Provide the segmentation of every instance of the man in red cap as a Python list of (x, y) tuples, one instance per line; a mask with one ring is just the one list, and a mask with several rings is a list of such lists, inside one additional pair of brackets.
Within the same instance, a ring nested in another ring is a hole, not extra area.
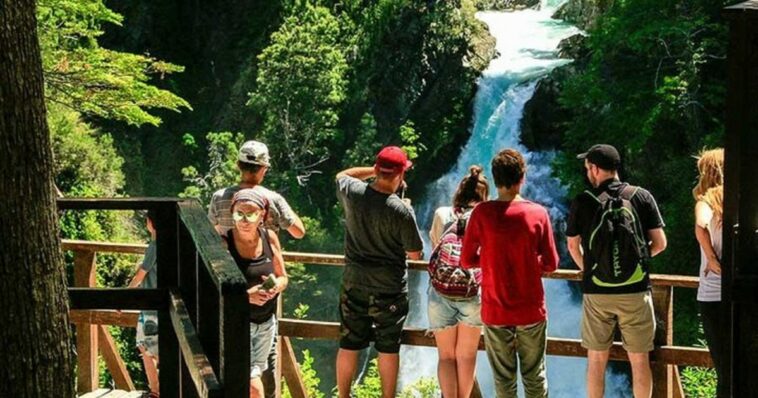
[[(384, 398), (394, 397), (398, 373), (400, 340), (402, 330), (408, 311), (407, 264), (405, 259), (421, 259), (423, 246), (418, 230), (413, 209), (394, 193), (403, 185), (404, 174), (412, 164), (403, 150), (393, 145), (382, 149), (377, 156), (374, 167), (356, 167), (339, 172), (336, 177), (338, 198), (344, 209), (345, 217), (345, 254), (346, 264), (343, 275), (340, 301), (341, 331), (340, 347), (337, 358), (337, 383), (340, 398), (348, 398), (360, 351), (368, 346), (371, 340), (375, 340), (374, 347), (379, 352), (378, 365)], [(364, 181), (373, 177), (371, 184)]]

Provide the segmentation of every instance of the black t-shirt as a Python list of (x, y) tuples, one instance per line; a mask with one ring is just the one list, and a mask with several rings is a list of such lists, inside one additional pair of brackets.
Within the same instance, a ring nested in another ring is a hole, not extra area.
[[(259, 232), (263, 246), (263, 250), (261, 256), (254, 259), (243, 258), (238, 251), (236, 247), (233, 235), (234, 229), (228, 231), (226, 239), (230, 253), (235, 262), (247, 281), (248, 288), (263, 283), (263, 276), (267, 276), (274, 272), (273, 257), (273, 252), (268, 237), (268, 231), (263, 228), (259, 228)], [(263, 323), (269, 320), (276, 311), (278, 296), (268, 301), (261, 306), (251, 303), (249, 313), (250, 321), (257, 324)]]
[[(572, 202), (567, 222), (566, 237), (581, 236), (582, 248), (585, 254), (585, 267), (587, 266), (586, 255), (589, 250), (588, 245), (592, 229), (592, 220), (600, 205), (596, 199), (585, 191), (575, 197)], [(661, 228), (665, 226), (656, 202), (653, 196), (646, 189), (640, 188), (632, 198), (631, 203), (638, 215), (643, 231)], [(649, 275), (646, 269), (646, 274), (644, 279), (638, 283), (617, 288), (600, 287), (591, 282), (591, 272), (583, 272), (583, 290), (585, 294), (618, 294), (642, 292), (650, 288)], [(590, 192), (596, 197), (605, 191), (614, 196), (627, 185), (616, 179), (609, 179)]]

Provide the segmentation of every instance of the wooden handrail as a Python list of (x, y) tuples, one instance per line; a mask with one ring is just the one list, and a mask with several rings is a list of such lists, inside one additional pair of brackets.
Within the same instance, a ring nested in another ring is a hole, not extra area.
[[(283, 336), (312, 339), (339, 340), (340, 336), (340, 330), (339, 323), (333, 322), (309, 321), (283, 318), (278, 320), (279, 324), (279, 334)], [(673, 346), (658, 346), (651, 354), (651, 360), (666, 364), (688, 366), (695, 366), (712, 367), (713, 365), (708, 349)], [(579, 357), (587, 357), (587, 350), (581, 346), (581, 340), (573, 339), (548, 337), (547, 350), (548, 355)], [(426, 329), (406, 327), (404, 328), (401, 342), (406, 345), (435, 347), (435, 342), (433, 337), (427, 334)], [(621, 343), (616, 342), (610, 349), (610, 359), (617, 361), (628, 361), (628, 356)], [(479, 345), (479, 350), (484, 350), (486, 345), (482, 336)]]
[[(77, 250), (97, 252), (120, 253), (142, 253), (147, 245), (69, 240), (62, 240), (62, 246), (64, 250)], [(287, 262), (294, 262), (317, 265), (344, 266), (345, 260), (343, 255), (335, 254), (324, 254), (293, 252), (283, 252), (284, 258)], [(698, 288), (699, 278), (695, 276), (672, 275), (666, 274), (650, 274), (652, 286), (668, 286), (686, 288)], [(561, 269), (554, 272), (542, 276), (548, 279), (559, 279), (573, 281), (581, 281), (581, 271)], [(408, 261), (409, 269), (423, 271), (427, 269), (427, 261)], [(219, 253), (205, 251), (208, 257), (221, 257)]]

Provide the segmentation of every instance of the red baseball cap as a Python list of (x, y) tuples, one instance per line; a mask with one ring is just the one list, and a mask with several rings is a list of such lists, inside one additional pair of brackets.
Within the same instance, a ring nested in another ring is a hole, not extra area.
[(412, 162), (408, 158), (406, 153), (400, 148), (396, 146), (386, 146), (377, 155), (374, 167), (379, 171), (385, 173), (399, 173), (406, 170), (412, 166)]

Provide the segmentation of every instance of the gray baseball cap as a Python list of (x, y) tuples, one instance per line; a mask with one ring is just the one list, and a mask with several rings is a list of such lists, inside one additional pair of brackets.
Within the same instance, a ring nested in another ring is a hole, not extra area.
[(267, 146), (263, 143), (252, 140), (244, 143), (240, 149), (238, 159), (240, 162), (265, 166), (270, 168), (270, 155)]

